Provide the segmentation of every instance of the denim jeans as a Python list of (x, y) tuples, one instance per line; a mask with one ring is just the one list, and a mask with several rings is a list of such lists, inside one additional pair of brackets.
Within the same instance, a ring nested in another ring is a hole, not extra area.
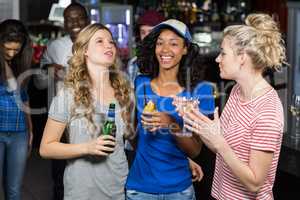
[(28, 134), (25, 132), (16, 132), (18, 133), (10, 132), (0, 132), (0, 179), (3, 183), (3, 188), (5, 195), (5, 200), (21, 200), (21, 188), (23, 181), (23, 177), (26, 164), (28, 145)]
[(167, 194), (155, 194), (145, 193), (134, 190), (127, 190), (126, 193), (126, 200), (196, 200), (193, 185), (191, 185), (191, 186), (184, 190), (180, 192), (173, 193)]

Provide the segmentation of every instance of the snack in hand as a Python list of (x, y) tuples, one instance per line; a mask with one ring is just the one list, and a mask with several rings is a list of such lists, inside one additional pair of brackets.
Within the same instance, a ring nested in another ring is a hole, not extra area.
[(144, 108), (144, 112), (154, 112), (156, 109), (156, 107), (153, 101), (151, 100), (150, 99)]

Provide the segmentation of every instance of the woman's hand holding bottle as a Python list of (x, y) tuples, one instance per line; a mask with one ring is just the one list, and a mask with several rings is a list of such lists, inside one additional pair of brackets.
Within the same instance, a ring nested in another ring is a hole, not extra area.
[(106, 156), (107, 156), (114, 151), (116, 143), (114, 137), (110, 135), (100, 135), (100, 136), (92, 140), (87, 143), (85, 143), (85, 150), (87, 155)]

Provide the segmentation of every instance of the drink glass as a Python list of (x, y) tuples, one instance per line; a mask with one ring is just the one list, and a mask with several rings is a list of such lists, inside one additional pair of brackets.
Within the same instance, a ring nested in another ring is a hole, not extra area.
[[(177, 97), (174, 103), (178, 110), (180, 115), (183, 117), (185, 113), (194, 108), (198, 108), (199, 103), (199, 99), (196, 97)], [(183, 121), (183, 127), (181, 132), (177, 133), (180, 136), (187, 137), (191, 137), (192, 135), (192, 133), (185, 128), (185, 121)]]

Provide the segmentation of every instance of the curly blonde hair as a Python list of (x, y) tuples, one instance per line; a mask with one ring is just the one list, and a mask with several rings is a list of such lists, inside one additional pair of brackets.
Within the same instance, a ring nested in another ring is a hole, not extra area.
[[(88, 71), (88, 68), (86, 63), (85, 54), (90, 40), (95, 33), (99, 30), (107, 30), (111, 34), (110, 30), (106, 27), (100, 23), (96, 23), (87, 26), (80, 32), (73, 46), (72, 51), (73, 55), (69, 61), (69, 71), (64, 80), (65, 86), (72, 89), (74, 93), (74, 104), (72, 108), (72, 117), (77, 116), (82, 116), (87, 119), (92, 130), (95, 130), (97, 127), (94, 122), (93, 116), (95, 112), (94, 100), (91, 93), (90, 88), (92, 88), (92, 81)], [(134, 99), (132, 94), (132, 90), (130, 86), (129, 81), (125, 79), (117, 63), (117, 58), (113, 65), (109, 67), (109, 77), (110, 83), (114, 91), (115, 97), (122, 109), (122, 113), (121, 114), (127, 128), (128, 132), (123, 135), (129, 137), (131, 133), (130, 111), (132, 108)], [(81, 112), (76, 112), (76, 108), (83, 108)]]
[(229, 37), (234, 45), (235, 51), (238, 54), (242, 52), (246, 52), (251, 58), (252, 62), (256, 69), (264, 71), (268, 68), (279, 70), (283, 64), (287, 64), (286, 59), (286, 52), (284, 42), (277, 23), (273, 20), (271, 16), (267, 14), (251, 14), (247, 16), (245, 21), (246, 25), (234, 25), (226, 27), (224, 31), (224, 37)]

